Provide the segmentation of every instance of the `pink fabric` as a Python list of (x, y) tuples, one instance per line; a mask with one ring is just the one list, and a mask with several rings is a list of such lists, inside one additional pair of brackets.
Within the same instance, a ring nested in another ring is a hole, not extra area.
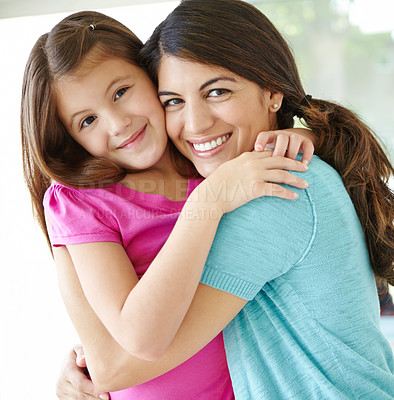
[[(126, 250), (139, 277), (142, 276), (165, 242), (175, 223), (184, 202), (173, 202), (162, 196), (142, 193), (117, 184), (97, 189), (74, 189), (55, 183), (47, 191), (44, 198), (45, 209), (51, 223), (51, 241), (54, 246), (92, 242), (110, 241), (122, 244)], [(136, 399), (151, 400), (155, 399), (166, 400), (183, 400), (187, 399), (200, 400), (229, 400), (234, 398), (226, 361), (222, 333), (197, 354), (173, 370), (149, 382), (121, 391), (111, 393), (111, 400), (127, 400)], [(198, 185), (199, 181), (190, 180), (188, 186), (188, 195)]]

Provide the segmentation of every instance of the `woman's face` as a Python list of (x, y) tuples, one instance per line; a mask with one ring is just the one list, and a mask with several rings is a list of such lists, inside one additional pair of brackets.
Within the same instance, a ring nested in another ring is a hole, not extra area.
[(156, 164), (162, 156), (166, 148), (167, 142), (164, 115), (160, 102), (158, 101), (156, 89), (146, 73), (140, 68), (120, 58), (111, 58), (95, 63), (83, 62), (76, 74), (64, 77), (56, 86), (58, 115), (71, 136), (93, 156), (109, 159), (126, 168), (137, 170), (147, 169)]
[(276, 115), (273, 109), (274, 97), (268, 90), (262, 90), (258, 85), (239, 76), (223, 68), (187, 61), (170, 56), (163, 56), (158, 72), (159, 88), (159, 98), (165, 109), (167, 133), (181, 153), (191, 160), (200, 174), (205, 177), (223, 163), (247, 151), (253, 150), (255, 139), (259, 132), (276, 128)]

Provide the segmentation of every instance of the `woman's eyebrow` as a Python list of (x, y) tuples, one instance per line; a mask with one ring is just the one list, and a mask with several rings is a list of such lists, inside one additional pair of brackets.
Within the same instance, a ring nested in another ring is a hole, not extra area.
[[(211, 79), (200, 86), (199, 91), (201, 91), (207, 87), (219, 81), (225, 81), (236, 82), (236, 79), (231, 77), (225, 76), (221, 76), (219, 77), (218, 77)], [(159, 91), (158, 94), (159, 98), (161, 96), (171, 95), (180, 96), (178, 93), (170, 91), (164, 90), (163, 91)]]
[(216, 78), (214, 78), (201, 85), (199, 89), (201, 91), (207, 87), (219, 81), (225, 81), (236, 82), (236, 79), (232, 77), (226, 76), (220, 76)]
[(158, 94), (159, 98), (161, 96), (172, 95), (179, 96), (179, 94), (174, 92), (168, 91), (159, 91)]

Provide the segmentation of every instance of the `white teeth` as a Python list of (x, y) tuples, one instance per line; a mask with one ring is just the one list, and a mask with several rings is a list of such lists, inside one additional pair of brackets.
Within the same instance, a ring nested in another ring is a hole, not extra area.
[(222, 145), (222, 144), (226, 142), (230, 135), (228, 134), (226, 135), (218, 138), (218, 139), (210, 141), (210, 142), (201, 143), (199, 144), (193, 143), (193, 146), (195, 150), (202, 152), (210, 150)]

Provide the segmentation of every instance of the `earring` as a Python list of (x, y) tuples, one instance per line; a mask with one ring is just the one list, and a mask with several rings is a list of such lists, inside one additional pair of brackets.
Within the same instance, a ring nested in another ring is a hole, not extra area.
[(276, 104), (273, 104), (273, 108), (276, 109), (278, 108), (278, 104), (274, 103)]

